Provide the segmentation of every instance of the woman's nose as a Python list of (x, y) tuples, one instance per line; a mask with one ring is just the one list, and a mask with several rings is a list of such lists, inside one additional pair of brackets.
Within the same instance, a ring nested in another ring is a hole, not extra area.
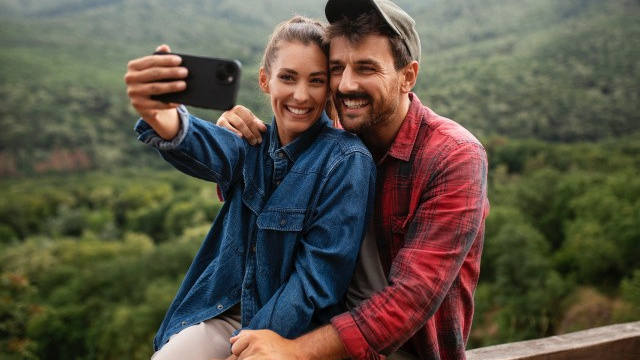
[(294, 92), (294, 99), (301, 102), (305, 101), (309, 96), (309, 92), (308, 85), (301, 82), (296, 88)]

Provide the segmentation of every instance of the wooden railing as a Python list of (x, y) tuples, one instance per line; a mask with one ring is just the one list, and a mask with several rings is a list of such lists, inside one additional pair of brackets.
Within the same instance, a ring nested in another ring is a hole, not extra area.
[(629, 323), (619, 324), (591, 329), (557, 336), (480, 348), (467, 351), (467, 360), (640, 360), (640, 321)]

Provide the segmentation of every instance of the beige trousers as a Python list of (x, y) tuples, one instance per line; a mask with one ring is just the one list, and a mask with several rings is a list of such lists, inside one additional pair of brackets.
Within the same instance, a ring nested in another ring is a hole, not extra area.
[(240, 306), (237, 305), (217, 317), (186, 328), (171, 337), (167, 343), (151, 357), (151, 360), (198, 360), (225, 359), (231, 355), (231, 346), (229, 340), (233, 332), (241, 327), (240, 320)]

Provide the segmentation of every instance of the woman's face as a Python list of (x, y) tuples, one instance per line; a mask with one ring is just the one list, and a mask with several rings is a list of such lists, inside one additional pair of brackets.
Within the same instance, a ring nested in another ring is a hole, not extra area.
[(278, 55), (271, 67), (271, 73), (267, 74), (264, 69), (260, 69), (260, 85), (263, 91), (270, 94), (272, 108), (275, 115), (281, 144), (286, 145), (295, 139), (312, 125), (320, 116), (325, 106), (328, 93), (328, 73), (327, 58), (320, 48), (315, 44), (304, 45), (298, 42), (284, 42), (279, 45)]

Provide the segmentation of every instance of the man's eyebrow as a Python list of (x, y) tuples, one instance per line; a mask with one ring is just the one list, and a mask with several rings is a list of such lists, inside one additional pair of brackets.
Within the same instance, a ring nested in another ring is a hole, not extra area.
[(364, 59), (366, 60), (361, 60), (356, 62), (356, 64), (361, 65), (368, 65), (372, 66), (376, 68), (381, 68), (382, 66), (380, 62), (372, 59)]
[[(373, 59), (363, 59), (355, 62), (355, 64), (360, 65), (372, 65), (378, 67), (380, 67), (380, 62), (377, 61)], [(336, 59), (330, 59), (329, 63), (332, 65), (341, 64), (345, 63), (344, 62), (340, 60)]]

